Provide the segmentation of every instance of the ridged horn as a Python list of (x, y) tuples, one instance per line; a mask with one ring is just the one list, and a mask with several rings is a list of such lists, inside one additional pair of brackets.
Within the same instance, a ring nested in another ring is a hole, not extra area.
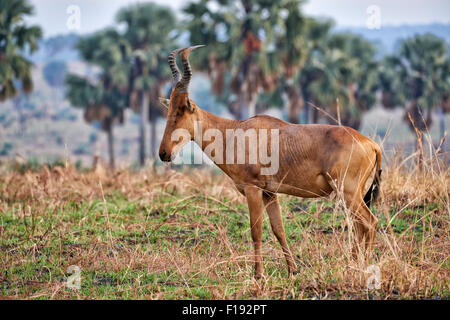
[(176, 59), (177, 56), (179, 52), (185, 49), (186, 48), (181, 48), (174, 50), (169, 54), (168, 59), (169, 65), (172, 73), (173, 79), (173, 83), (176, 84), (179, 80), (180, 82), (181, 75), (180, 77), (180, 72), (177, 66)]
[[(190, 52), (196, 49), (205, 46), (203, 45), (194, 46), (178, 49), (173, 51), (169, 56), (169, 64), (171, 68), (172, 72), (175, 81), (180, 84), (178, 87), (181, 92), (186, 92), (188, 89), (189, 83), (191, 79), (192, 75), (192, 70), (188, 59)], [(179, 71), (176, 65), (176, 57), (178, 53), (181, 53), (181, 61), (183, 65), (183, 74), (180, 80), (179, 76)]]

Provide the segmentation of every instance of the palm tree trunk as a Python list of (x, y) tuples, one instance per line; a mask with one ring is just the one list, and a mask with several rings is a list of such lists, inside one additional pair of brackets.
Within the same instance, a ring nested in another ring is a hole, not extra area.
[(295, 124), (299, 123), (299, 110), (295, 108), (295, 102), (291, 101), (289, 103), (289, 114), (288, 118), (290, 123), (294, 123)]
[(153, 116), (150, 120), (150, 147), (149, 154), (152, 159), (154, 159), (156, 155), (156, 118), (154, 117)]
[(444, 156), (444, 162), (447, 163), (447, 156), (446, 143), (445, 134), (446, 128), (445, 123), (445, 119), (444, 112), (442, 104), (438, 109), (437, 111), (439, 120), (440, 140), (439, 143), (443, 143), (442, 144), (440, 147), (442, 152)]
[(110, 167), (113, 171), (115, 167), (114, 144), (113, 129), (113, 126), (111, 122), (108, 127), (107, 133), (108, 141), (108, 148)]
[(303, 117), (303, 122), (306, 124), (310, 123), (310, 115), (311, 107), (309, 103), (305, 103)]
[(316, 108), (312, 108), (312, 123), (318, 123), (319, 121), (319, 110)]
[(139, 142), (140, 145), (139, 150), (139, 157), (140, 165), (144, 167), (145, 161), (145, 128), (146, 122), (148, 118), (148, 95), (149, 94), (144, 91), (142, 94), (142, 102), (140, 110), (140, 115)]
[(301, 84), (300, 82), (299, 88), (303, 104), (303, 110), (304, 108), (303, 117), (303, 123), (307, 124), (310, 123), (310, 118), (311, 106), (309, 102), (310, 99), (309, 98), (307, 94), (302, 88)]
[(253, 94), (248, 104), (248, 116), (249, 118), (255, 116), (256, 112), (256, 108), (257, 96), (256, 94)]
[(437, 111), (439, 119), (439, 125), (440, 135), (440, 139), (441, 141), (444, 137), (445, 133), (445, 120), (443, 108), (441, 105), (440, 107), (438, 107)]
[(244, 120), (248, 118), (248, 111), (247, 104), (245, 98), (245, 94), (242, 89), (241, 91), (238, 98), (239, 103), (240, 119), (238, 120)]
[(294, 123), (299, 123), (300, 119), (300, 112), (303, 107), (303, 100), (301, 96), (293, 86), (289, 85), (287, 88), (287, 92), (289, 103), (289, 122)]

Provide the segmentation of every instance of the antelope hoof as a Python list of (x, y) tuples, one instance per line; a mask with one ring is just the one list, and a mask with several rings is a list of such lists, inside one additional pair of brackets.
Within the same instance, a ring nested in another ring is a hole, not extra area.
[(289, 270), (289, 274), (292, 276), (296, 276), (298, 274), (298, 270)]

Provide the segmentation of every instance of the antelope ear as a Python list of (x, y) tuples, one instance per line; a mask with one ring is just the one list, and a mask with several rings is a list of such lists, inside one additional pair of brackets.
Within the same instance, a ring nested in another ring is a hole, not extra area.
[(189, 111), (189, 112), (193, 113), (194, 112), (194, 108), (191, 104), (188, 97), (186, 99), (187, 107)]
[(168, 109), (170, 104), (170, 100), (165, 98), (159, 97), (159, 101), (164, 107)]

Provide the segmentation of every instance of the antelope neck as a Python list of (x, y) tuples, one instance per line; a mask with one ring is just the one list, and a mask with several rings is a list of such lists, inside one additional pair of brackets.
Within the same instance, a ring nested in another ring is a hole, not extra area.
[[(209, 129), (215, 129), (221, 132), (223, 137), (227, 136), (226, 135), (226, 129), (234, 129), (238, 127), (241, 121), (228, 119), (218, 116), (197, 107), (198, 117), (197, 121), (200, 121), (201, 124), (202, 134)], [(202, 140), (202, 145), (200, 146), (203, 151), (210, 142), (211, 141), (206, 142)]]

